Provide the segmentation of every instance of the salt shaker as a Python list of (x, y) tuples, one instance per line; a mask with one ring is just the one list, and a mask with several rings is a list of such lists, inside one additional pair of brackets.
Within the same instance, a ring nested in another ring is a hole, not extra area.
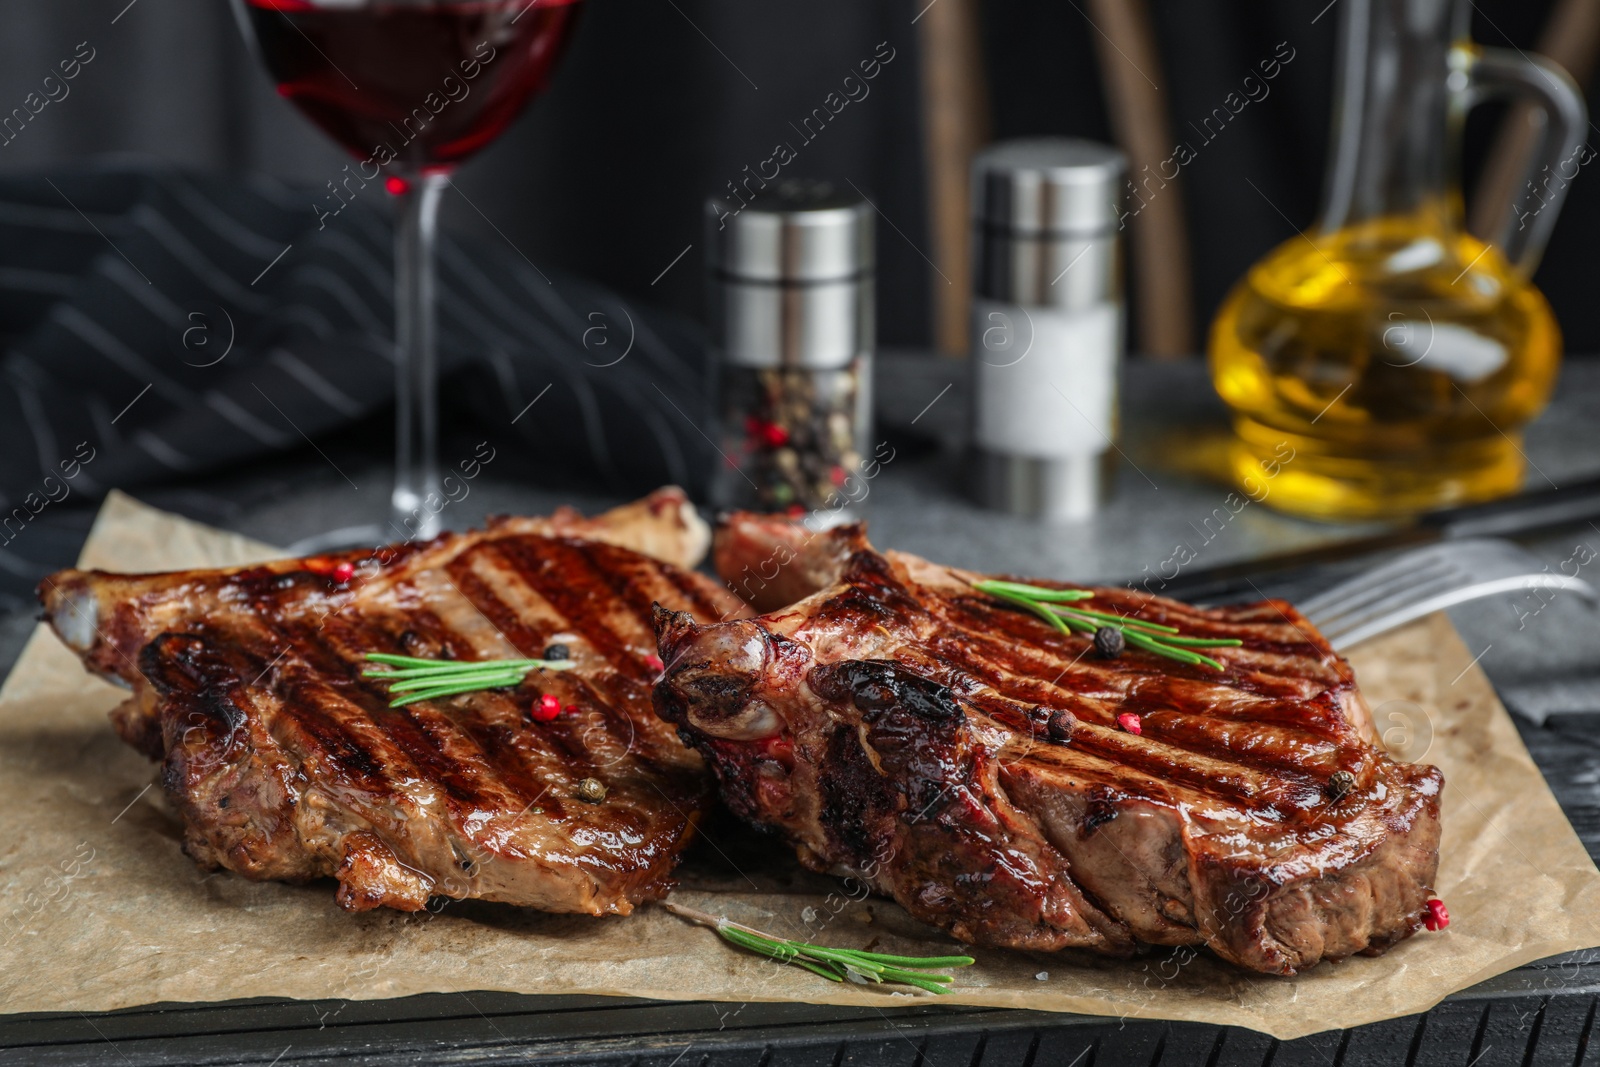
[(710, 199), (707, 206), (711, 309), (723, 467), (714, 483), (719, 506), (814, 514), (826, 524), (853, 518), (865, 496), (866, 482), (860, 473), (870, 431), (872, 354), (874, 346), (873, 219), (870, 206), (860, 197), (823, 181), (786, 180), (743, 200)]
[(1081, 519), (1095, 512), (1108, 487), (1112, 444), (1117, 432), (1117, 376), (1124, 340), (1118, 202), (1126, 164), (1121, 152), (1096, 142), (1042, 137), (1002, 142), (978, 154), (972, 167), (975, 246), (972, 346), (974, 433), (973, 490), (982, 504), (1011, 513), (1053, 520)]

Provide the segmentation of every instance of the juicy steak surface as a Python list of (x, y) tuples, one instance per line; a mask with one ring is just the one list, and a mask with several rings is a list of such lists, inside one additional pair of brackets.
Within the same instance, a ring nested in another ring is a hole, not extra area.
[[(338, 903), (348, 909), (422, 909), (431, 896), (489, 899), (561, 912), (622, 913), (668, 892), (674, 862), (712, 798), (712, 783), (701, 761), (652, 712), (649, 688), (658, 672), (650, 611), (659, 602), (705, 623), (744, 612), (740, 601), (689, 569), (703, 556), (708, 534), (679, 490), (664, 491), (590, 521), (566, 510), (549, 519), (502, 519), (481, 532), (443, 535), (430, 542), (235, 569), (143, 575), (64, 571), (45, 579), (40, 592), (51, 625), (90, 669), (134, 690), (112, 719), (125, 740), (161, 763), (164, 790), (185, 825), (184, 850), (205, 868), (225, 867), (253, 879), (338, 878)], [(576, 668), (531, 674), (514, 690), (484, 691), (394, 708), (378, 682), (360, 677), (367, 651), (455, 659), (540, 658), (552, 643), (566, 646)], [(545, 693), (557, 697), (564, 711), (552, 721), (535, 721), (530, 712)], [(348, 583), (334, 577), (341, 562), (354, 565)]]
[[(1420, 928), (1436, 872), (1441, 774), (1433, 766), (1397, 764), (1379, 747), (1350, 667), (1291, 605), (1278, 601), (1204, 610), (1125, 588), (1095, 588), (1094, 608), (1176, 626), (1186, 635), (1240, 638), (1242, 647), (1208, 650), (1226, 669), (1192, 666), (1131, 649), (1115, 660), (1098, 656), (1088, 636), (1063, 636), (1041, 620), (971, 589), (975, 575), (869, 546), (859, 526), (816, 535), (786, 522), (736, 513), (717, 533), (716, 560), (725, 579), (768, 614), (707, 624), (676, 610), (657, 611), (657, 635), (667, 671), (655, 689), (657, 707), (715, 767), (724, 799), (744, 819), (787, 836), (810, 869), (858, 876), (920, 918), (975, 944), (1038, 950), (1078, 947), (1121, 956), (1139, 945), (1205, 945), (1223, 958), (1255, 971), (1288, 975), (1327, 959), (1381, 952)], [(773, 606), (807, 586), (816, 591), (788, 607)], [(1118, 724), (1127, 712), (1139, 716), (1138, 735)]]

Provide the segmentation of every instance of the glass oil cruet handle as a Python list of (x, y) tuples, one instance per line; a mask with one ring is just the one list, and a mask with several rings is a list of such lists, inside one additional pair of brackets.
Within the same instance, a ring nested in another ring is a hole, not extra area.
[(1538, 147), (1525, 172), (1525, 180), (1504, 210), (1503, 221), (1487, 239), (1522, 276), (1530, 276), (1538, 265), (1571, 180), (1594, 153), (1586, 146), (1587, 110), (1582, 96), (1567, 73), (1550, 60), (1506, 49), (1488, 48), (1465, 42), (1452, 50), (1449, 83), (1459, 114), (1491, 97), (1521, 96), (1530, 99), (1544, 115), (1543, 129)]

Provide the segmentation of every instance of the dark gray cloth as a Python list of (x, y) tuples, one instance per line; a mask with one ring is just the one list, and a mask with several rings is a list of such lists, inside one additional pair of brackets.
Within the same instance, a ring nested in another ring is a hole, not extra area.
[[(89, 493), (190, 476), (274, 452), (305, 448), (331, 431), (381, 413), (393, 400), (391, 229), (381, 192), (355, 202), (320, 227), (305, 206), (311, 194), (263, 178), (241, 179), (115, 166), (0, 179), (0, 481), (0, 513), (36, 504), (73, 459), (93, 458), (75, 473), (74, 488)], [(645, 311), (588, 282), (541, 271), (505, 245), (469, 248), (446, 238), (439, 253), (441, 379), (461, 418), (511, 426), (546, 468), (627, 494), (672, 481), (697, 490), (709, 470), (703, 345), (695, 326), (663, 313)]]

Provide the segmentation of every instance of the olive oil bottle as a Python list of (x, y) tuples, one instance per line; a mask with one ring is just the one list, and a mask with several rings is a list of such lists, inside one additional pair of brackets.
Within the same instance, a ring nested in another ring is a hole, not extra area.
[(1328, 191), (1319, 224), (1282, 244), (1253, 266), (1225, 300), (1211, 329), (1210, 356), (1214, 385), (1233, 412), (1236, 437), (1230, 460), (1232, 478), (1254, 496), (1274, 472), (1266, 502), (1289, 512), (1329, 519), (1392, 517), (1514, 493), (1525, 475), (1521, 431), (1547, 403), (1560, 361), (1561, 334), (1547, 302), (1528, 279), (1559, 207), (1558, 190), (1511, 206), (1499, 236), (1485, 243), (1465, 233), (1454, 167), (1461, 117), (1469, 104), (1493, 91), (1531, 95), (1548, 115), (1541, 159), (1559, 162), (1582, 143), (1583, 103), (1560, 70), (1544, 62), (1464, 43), (1466, 0), (1347, 0), (1342, 14), (1340, 90)]

